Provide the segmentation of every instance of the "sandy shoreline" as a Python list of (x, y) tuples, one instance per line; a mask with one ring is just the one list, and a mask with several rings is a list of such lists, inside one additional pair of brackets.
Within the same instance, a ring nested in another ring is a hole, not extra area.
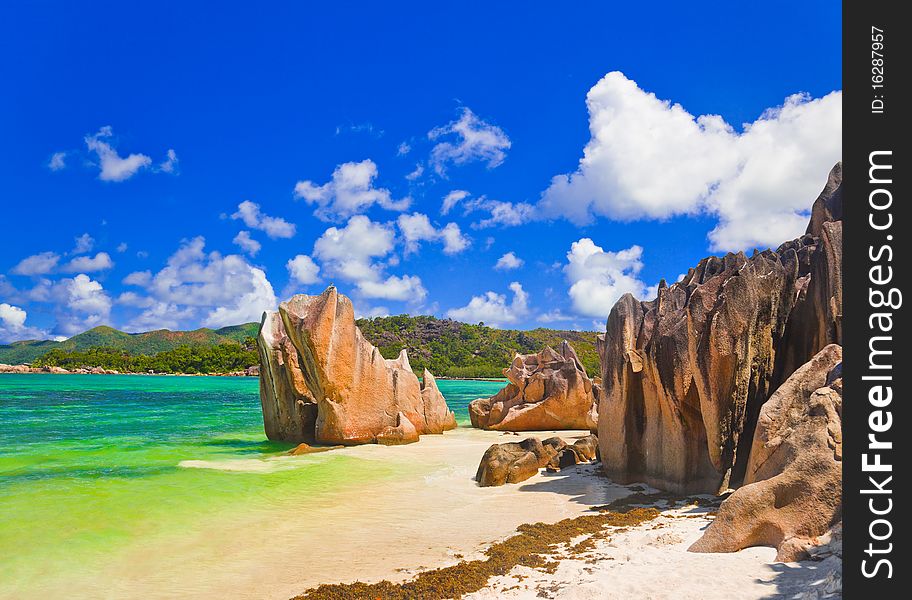
[[(405, 581), (424, 571), (483, 557), (486, 547), (514, 535), (519, 524), (540, 522), (551, 523), (582, 515), (631, 494), (630, 487), (614, 484), (600, 474), (597, 465), (580, 465), (555, 473), (543, 472), (520, 484), (480, 489), (473, 480), (480, 456), (490, 444), (520, 439), (511, 435), (462, 427), (440, 436), (424, 435), (418, 443), (395, 447), (367, 445), (302, 456), (277, 455), (219, 460), (187, 459), (176, 468), (201, 469), (215, 477), (264, 478), (262, 496), (226, 509), (201, 512), (188, 527), (166, 535), (148, 535), (116, 554), (98, 557), (76, 572), (51, 572), (27, 583), (30, 595), (45, 598), (211, 598), (287, 600), (323, 583)], [(709, 521), (703, 509), (690, 510), (698, 518), (678, 518), (673, 513), (598, 542), (593, 555), (562, 559), (555, 573), (528, 572), (517, 566), (508, 575), (490, 579), (486, 588), (469, 596), (476, 599), (513, 598), (768, 598), (807, 580), (816, 571), (802, 566), (769, 564), (776, 552), (769, 548), (753, 548), (734, 554), (697, 555), (685, 551)], [(343, 478), (269, 494), (271, 475), (300, 469), (342, 474)], [(558, 434), (570, 441), (589, 432), (563, 432)], [(12, 588), (10, 598), (24, 597)]]
[(774, 563), (776, 551), (772, 548), (755, 547), (729, 554), (703, 554), (687, 552), (687, 548), (702, 535), (702, 531), (711, 521), (708, 509), (693, 506), (662, 511), (661, 517), (627, 530), (617, 529), (605, 539), (596, 541), (593, 549), (578, 556), (567, 557), (566, 547), (552, 557), (560, 563), (552, 573), (516, 566), (506, 575), (492, 578), (483, 590), (464, 596), (465, 600), (525, 599), (556, 598), (571, 600), (626, 599), (649, 600), (681, 599), (704, 600), (756, 600), (774, 598), (794, 598), (804, 600), (840, 597), (841, 561), (839, 556), (829, 556), (821, 560), (796, 563)]

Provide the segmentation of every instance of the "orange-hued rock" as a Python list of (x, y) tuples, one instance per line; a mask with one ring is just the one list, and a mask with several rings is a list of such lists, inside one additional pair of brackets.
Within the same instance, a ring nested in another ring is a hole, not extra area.
[(365, 339), (355, 322), (353, 305), (349, 299), (331, 286), (319, 296), (298, 295), (280, 304), (278, 312), (265, 312), (257, 340), (260, 359), (260, 388), (266, 433), (269, 439), (350, 445), (376, 442), (379, 435), (389, 428), (408, 427), (400, 423), (400, 415), (407, 419), (417, 433), (440, 433), (457, 425), (432, 377), (422, 386), (411, 367), (404, 349), (396, 359), (385, 360), (377, 349)]
[(690, 550), (697, 552), (733, 552), (751, 546), (766, 545), (778, 548), (777, 561), (792, 561), (804, 558), (808, 549), (841, 519), (842, 448), (841, 431), (842, 394), (841, 375), (842, 348), (834, 344), (827, 346), (787, 379), (762, 407), (753, 440), (743, 486), (723, 502), (715, 519)]
[(402, 445), (419, 441), (419, 434), (412, 422), (402, 413), (397, 414), (397, 424), (394, 426), (388, 426), (376, 436), (376, 442), (385, 445)]
[(447, 430), (454, 429), (457, 425), (454, 411), (449, 410), (445, 400), (437, 385), (436, 378), (425, 368), (421, 383), (421, 393), (424, 415), (424, 433), (442, 433)]
[(608, 316), (606, 331), (598, 340), (602, 380), (598, 413), (598, 435), (603, 466), (609, 476), (620, 483), (643, 482), (665, 490), (683, 493), (715, 493), (741, 484), (746, 470), (754, 428), (761, 406), (788, 376), (829, 343), (841, 343), (841, 222), (826, 220), (841, 217), (841, 165), (836, 165), (815, 207), (809, 233), (774, 250), (755, 252), (750, 258), (741, 253), (705, 258), (680, 281), (670, 286), (661, 281), (655, 301), (642, 302), (629, 295), (622, 297)]
[(294, 456), (317, 453), (323, 452), (335, 449), (341, 448), (344, 446), (312, 446), (306, 443), (301, 443), (287, 453)]
[(575, 352), (565, 340), (556, 351), (548, 346), (538, 354), (516, 355), (510, 367), (503, 371), (509, 381), (508, 385), (491, 398), (481, 398), (473, 401), (468, 407), (473, 427), (496, 430), (517, 431), (574, 429), (594, 430), (597, 422), (596, 402), (592, 383)]
[(476, 474), (476, 480), (481, 487), (498, 486), (507, 483), (519, 483), (535, 475), (544, 467), (556, 471), (566, 467), (596, 460), (597, 441), (594, 435), (589, 435), (569, 445), (559, 437), (552, 437), (542, 441), (535, 437), (527, 438), (519, 442), (513, 442), (491, 445), (481, 459)]

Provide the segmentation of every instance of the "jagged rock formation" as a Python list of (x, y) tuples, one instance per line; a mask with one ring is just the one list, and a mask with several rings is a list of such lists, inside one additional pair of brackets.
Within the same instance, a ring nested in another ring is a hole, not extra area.
[(503, 371), (509, 381), (508, 385), (491, 398), (479, 398), (470, 403), (469, 410), (472, 425), (478, 428), (511, 431), (578, 429), (594, 430), (597, 422), (597, 404), (593, 389), (593, 384), (570, 344), (564, 340), (557, 351), (549, 347), (536, 354), (516, 355), (510, 367)]
[(518, 483), (528, 479), (546, 467), (550, 470), (557, 470), (596, 459), (597, 441), (594, 435), (590, 435), (569, 444), (559, 437), (552, 437), (542, 441), (533, 437), (521, 441), (492, 445), (483, 455), (476, 473), (476, 480), (481, 487), (498, 486), (507, 483)]
[(842, 440), (841, 436), (842, 389), (841, 372), (842, 348), (834, 344), (826, 347), (787, 379), (762, 407), (754, 436), (743, 485), (720, 505), (717, 517), (690, 550), (698, 552), (733, 552), (750, 546), (767, 545), (778, 547), (777, 561), (791, 561), (803, 559), (811, 547), (841, 519)]
[(281, 304), (278, 311), (264, 314), (257, 340), (260, 363), (260, 394), (267, 437), (274, 440), (327, 444), (361, 444), (381, 441), (407, 443), (426, 433), (441, 433), (456, 426), (455, 417), (447, 408), (432, 376), (428, 372), (422, 385), (411, 369), (404, 349), (395, 360), (384, 359), (378, 349), (365, 340), (355, 323), (353, 307), (349, 299), (331, 286), (319, 296), (298, 295)]
[(756, 420), (762, 405), (791, 373), (829, 343), (841, 343), (841, 222), (830, 220), (841, 217), (841, 164), (831, 171), (826, 187), (814, 205), (809, 233), (774, 250), (761, 251), (748, 258), (742, 253), (704, 259), (679, 282), (670, 286), (660, 283), (657, 299), (643, 303), (628, 295), (621, 298), (608, 317), (606, 332), (598, 341), (603, 376), (598, 428), (601, 456), (607, 475), (622, 483), (641, 481), (673, 492), (716, 492), (739, 485), (743, 480)]

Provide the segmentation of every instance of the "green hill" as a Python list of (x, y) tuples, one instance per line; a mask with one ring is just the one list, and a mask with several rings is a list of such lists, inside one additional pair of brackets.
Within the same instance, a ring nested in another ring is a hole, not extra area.
[(410, 362), (417, 374), (426, 367), (436, 375), (455, 377), (501, 377), (503, 368), (509, 365), (515, 353), (527, 354), (537, 352), (547, 345), (554, 347), (566, 340), (573, 346), (590, 376), (599, 373), (599, 361), (595, 345), (597, 332), (564, 331), (541, 328), (527, 331), (500, 329), (426, 316), (413, 317), (403, 315), (357, 320), (358, 325), (368, 340), (378, 347), (385, 358), (394, 358), (402, 348), (407, 349)]
[[(0, 362), (9, 364), (32, 363), (72, 368), (97, 366), (122, 370), (177, 372), (218, 372), (234, 370), (256, 363), (255, 350), (246, 341), (257, 334), (258, 323), (249, 323), (215, 330), (206, 328), (189, 331), (158, 330), (144, 333), (130, 334), (106, 326), (94, 328), (61, 342), (47, 341), (29, 341), (0, 346)], [(395, 358), (403, 348), (407, 349), (412, 367), (419, 375), (425, 367), (438, 376), (463, 377), (500, 377), (516, 353), (536, 353), (547, 345), (556, 346), (566, 339), (575, 349), (589, 374), (599, 374), (598, 358), (595, 346), (596, 332), (562, 331), (542, 328), (525, 331), (500, 329), (432, 317), (401, 315), (357, 320), (358, 325), (367, 339), (379, 348), (385, 358)]]
[(226, 327), (216, 330), (205, 328), (189, 331), (158, 330), (144, 333), (129, 334), (107, 326), (99, 326), (60, 342), (50, 341), (24, 341), (0, 346), (0, 363), (12, 364), (31, 363), (52, 350), (67, 352), (83, 351), (92, 348), (111, 348), (138, 355), (153, 355), (166, 351), (173, 350), (181, 346), (206, 347), (222, 344), (242, 344), (247, 337), (256, 337), (259, 323), (246, 324)]

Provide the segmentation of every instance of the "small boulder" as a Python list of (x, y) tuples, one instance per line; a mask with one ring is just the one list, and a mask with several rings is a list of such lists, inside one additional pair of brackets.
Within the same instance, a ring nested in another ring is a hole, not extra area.
[(404, 414), (400, 412), (397, 417), (397, 425), (387, 427), (377, 435), (376, 442), (383, 445), (402, 445), (419, 441), (419, 435), (417, 430), (410, 420)]
[(294, 456), (317, 453), (345, 447), (340, 445), (334, 446), (311, 446), (306, 443), (301, 443), (287, 453)]

